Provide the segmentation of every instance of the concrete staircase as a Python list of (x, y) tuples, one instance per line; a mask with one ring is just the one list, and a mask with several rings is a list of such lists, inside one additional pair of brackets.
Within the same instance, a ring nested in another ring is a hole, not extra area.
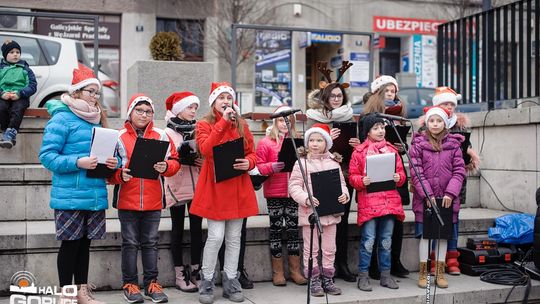
[[(25, 119), (16, 146), (11, 150), (0, 150), (0, 294), (7, 294), (11, 277), (16, 271), (26, 270), (34, 274), (40, 286), (57, 285), (56, 261), (59, 244), (55, 239), (53, 212), (49, 207), (50, 185), (51, 174), (40, 165), (37, 156), (41, 143), (42, 132), (47, 119)], [(121, 287), (120, 248), (121, 241), (120, 228), (116, 210), (111, 208), (107, 212), (107, 239), (92, 242), (90, 278), (100, 289), (117, 289)], [(246, 260), (246, 269), (254, 281), (267, 281), (271, 279), (270, 258), (268, 243), (268, 219), (262, 191), (257, 191), (261, 215), (248, 219), (248, 226)], [(474, 208), (465, 208), (461, 214), (460, 237), (461, 245), (469, 236), (485, 236), (495, 217), (505, 214), (505, 212)], [(170, 229), (171, 225), (168, 210), (164, 210), (160, 230), (159, 257), (160, 281), (166, 286), (172, 286), (174, 282), (172, 259), (170, 255)], [(417, 243), (414, 237), (414, 217), (411, 211), (407, 210), (402, 258), (405, 265), (412, 270), (417, 269), (418, 259)], [(359, 230), (356, 224), (356, 203), (353, 202), (352, 209), (349, 219), (350, 243), (349, 262), (351, 269), (356, 269), (358, 254)], [(467, 205), (471, 207), (479, 207), (479, 199), (472, 186)], [(263, 137), (259, 124), (254, 124), (252, 128), (257, 139)], [(120, 128), (124, 122), (119, 119), (111, 120), (111, 127)], [(185, 254), (188, 259), (189, 233), (184, 238), (186, 247)], [(472, 177), (469, 181), (469, 187), (479, 180)], [(158, 121), (157, 126), (163, 125), (163, 121)], [(186, 220), (186, 230), (190, 223)]]

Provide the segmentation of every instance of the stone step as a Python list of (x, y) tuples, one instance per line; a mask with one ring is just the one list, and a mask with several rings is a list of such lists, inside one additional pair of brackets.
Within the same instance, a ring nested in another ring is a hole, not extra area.
[[(344, 282), (340, 279), (336, 279), (336, 285), (342, 289), (342, 295), (336, 296), (328, 295), (328, 303), (339, 304), (412, 304), (425, 303), (425, 290), (417, 287), (417, 274), (413, 273), (407, 278), (398, 280), (399, 289), (393, 290), (379, 286), (379, 281), (372, 281), (373, 292), (365, 292), (358, 290), (355, 283)], [(449, 304), (456, 303), (502, 303), (513, 288), (509, 286), (499, 285), (482, 282), (479, 278), (462, 275), (456, 277), (448, 275), (449, 287), (445, 289), (437, 288), (434, 298), (434, 288), (431, 289), (431, 303)], [(290, 282), (284, 287), (275, 287), (269, 282), (255, 283), (253, 289), (243, 291), (245, 298), (245, 303), (261, 304), (306, 303), (306, 287), (296, 285)], [(198, 293), (184, 293), (174, 288), (165, 288), (164, 292), (168, 295), (170, 303), (198, 303)], [(98, 300), (111, 304), (125, 304), (122, 293), (118, 291), (102, 291), (93, 293)], [(540, 303), (540, 281), (532, 280), (528, 303)], [(507, 303), (521, 303), (525, 292), (525, 286), (518, 286), (512, 292)], [(215, 304), (226, 304), (232, 302), (222, 297), (222, 288), (218, 285), (214, 291), (215, 297)], [(311, 303), (318, 304), (326, 303), (325, 297), (319, 298), (311, 297)], [(8, 297), (0, 298), (0, 304), (11, 304)]]
[[(57, 253), (60, 242), (55, 241), (54, 221), (14, 221), (10, 222), (0, 222), (0, 266), (0, 294), (5, 293), (9, 288), (9, 280), (15, 272), (23, 270), (30, 271), (45, 285), (52, 285), (57, 284), (56, 264)], [(93, 241), (91, 249), (90, 280), (94, 282), (101, 288), (119, 289), (121, 285), (120, 248), (121, 243), (120, 226), (118, 220), (111, 219), (107, 221), (107, 239)], [(271, 279), (270, 255), (268, 240), (268, 216), (260, 215), (248, 219), (248, 224), (245, 266), (252, 279), (256, 281), (267, 281)], [(493, 225), (493, 221), (496, 217), (509, 213), (500, 211), (484, 209), (466, 208), (460, 214), (460, 233), (459, 244), (463, 247), (468, 237), (485, 237), (487, 233), (487, 228)], [(170, 232), (171, 224), (170, 219), (164, 218), (160, 224), (159, 258), (160, 280), (165, 286), (172, 286), (174, 279), (172, 260), (170, 253)], [(411, 270), (418, 270), (418, 244), (414, 236), (414, 217), (411, 211), (406, 211), (406, 220), (404, 226), (404, 237), (402, 255), (402, 263)], [(349, 219), (349, 265), (351, 269), (356, 269), (358, 259), (359, 235), (359, 229), (356, 223), (356, 212), (351, 212)], [(186, 230), (184, 237), (184, 260), (189, 262), (189, 234)], [(186, 221), (186, 229), (189, 229), (189, 221)], [(203, 228), (206, 229), (206, 221), (203, 221)]]

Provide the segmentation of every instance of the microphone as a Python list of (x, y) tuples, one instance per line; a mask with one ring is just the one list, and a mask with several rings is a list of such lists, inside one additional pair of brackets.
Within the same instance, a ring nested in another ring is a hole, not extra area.
[(292, 110), (287, 110), (276, 113), (271, 113), (269, 117), (272, 119), (280, 117), (285, 117), (293, 114), (302, 110), (298, 109), (290, 109)]
[(409, 119), (399, 116), (386, 114), (380, 113), (375, 113), (376, 116), (382, 118), (389, 120), (406, 121), (410, 121)]
[[(235, 115), (234, 113), (229, 113), (229, 120), (234, 121), (236, 120)], [(227, 105), (223, 105), (222, 108), (224, 111), (229, 107), (231, 107)], [(234, 111), (234, 108), (233, 109)]]

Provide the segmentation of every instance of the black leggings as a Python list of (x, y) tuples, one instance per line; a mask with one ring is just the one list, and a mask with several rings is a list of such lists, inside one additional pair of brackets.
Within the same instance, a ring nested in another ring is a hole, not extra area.
[(86, 284), (88, 280), (88, 276), (90, 248), (91, 240), (84, 236), (80, 239), (76, 240), (62, 240), (57, 259), (57, 266), (58, 270), (60, 287), (73, 284), (73, 277), (76, 285), (82, 284)]
[[(173, 261), (175, 267), (183, 266), (183, 252), (182, 247), (184, 230), (185, 210), (185, 205), (175, 206), (170, 208), (171, 219), (172, 223), (171, 238), (171, 250)], [(196, 215), (189, 213), (190, 231), (190, 249), (191, 259), (190, 261), (191, 265), (200, 264), (203, 245), (202, 240), (202, 218)], [(188, 209), (192, 204), (188, 203)]]

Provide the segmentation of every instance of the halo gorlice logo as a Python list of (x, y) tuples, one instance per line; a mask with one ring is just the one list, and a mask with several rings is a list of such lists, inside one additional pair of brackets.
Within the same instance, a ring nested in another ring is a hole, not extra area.
[(10, 284), (10, 290), (12, 294), (10, 297), (10, 304), (77, 304), (77, 289), (77, 285), (67, 285), (60, 288), (56, 286), (36, 286), (36, 280), (33, 274), (27, 271), (18, 271), (11, 277)]

